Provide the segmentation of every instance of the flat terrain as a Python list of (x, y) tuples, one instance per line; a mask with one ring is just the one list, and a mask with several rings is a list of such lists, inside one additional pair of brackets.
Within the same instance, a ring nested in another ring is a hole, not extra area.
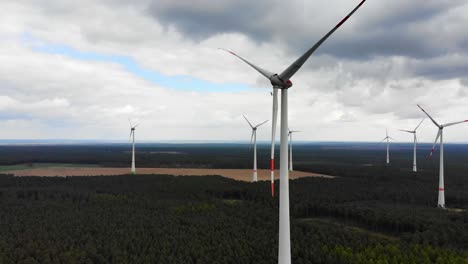
[(81, 164), (61, 163), (30, 163), (26, 164), (6, 165), (0, 165), (0, 172), (9, 171), (13, 171), (11, 170), (18, 171), (16, 170), (35, 169), (41, 168), (58, 167), (74, 167), (72, 168), (79, 167), (99, 167), (98, 165), (92, 164)]
[[(46, 168), (39, 168), (3, 171), (6, 174), (12, 174), (16, 176), (80, 176), (120, 175), (125, 175), (130, 173), (129, 168), (102, 168), (96, 167), (92, 168), (88, 167), (48, 167)], [(251, 181), (252, 177), (252, 170), (242, 169), (198, 169), (176, 168), (137, 168), (137, 174), (162, 174), (178, 176), (193, 176), (218, 175), (238, 180), (247, 181)], [(334, 178), (331, 176), (314, 173), (298, 171), (290, 172), (290, 178), (292, 179), (304, 177), (319, 177)], [(258, 170), (258, 180), (270, 180), (270, 170)], [(279, 176), (279, 171), (276, 171), (275, 176)]]

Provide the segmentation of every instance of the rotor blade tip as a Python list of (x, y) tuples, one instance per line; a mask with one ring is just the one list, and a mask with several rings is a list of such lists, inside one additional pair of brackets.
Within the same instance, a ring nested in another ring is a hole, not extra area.
[(217, 48), (219, 49), (232, 54), (232, 55), (236, 55), (237, 56), (235, 53), (229, 50), (221, 48)]

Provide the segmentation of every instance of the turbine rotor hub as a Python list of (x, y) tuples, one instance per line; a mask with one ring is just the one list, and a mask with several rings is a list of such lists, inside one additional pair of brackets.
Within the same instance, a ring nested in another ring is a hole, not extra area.
[(292, 82), (289, 80), (285, 81), (277, 74), (276, 74), (271, 77), (270, 81), (273, 86), (280, 89), (287, 89), (293, 86)]

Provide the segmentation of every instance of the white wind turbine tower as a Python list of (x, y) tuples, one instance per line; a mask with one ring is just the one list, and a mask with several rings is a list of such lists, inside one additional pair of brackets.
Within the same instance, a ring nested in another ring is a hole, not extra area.
[[(288, 90), (292, 85), (290, 79), (302, 66), (308, 59), (323, 43), (327, 39), (346, 21), (347, 21), (366, 0), (362, 0), (356, 7), (331, 30), (314, 45), (280, 74), (276, 74), (261, 68), (253, 64), (232, 52), (228, 51), (233, 55), (237, 57), (249, 65), (261, 74), (270, 80), (273, 87), (273, 112), (272, 143), (274, 143), (274, 131), (276, 123), (276, 115), (275, 104), (277, 96), (277, 90), (281, 88), (281, 108), (280, 141), (280, 198), (279, 241), (278, 264), (291, 264), (290, 233), (289, 193), (288, 151)], [(272, 154), (272, 165), (274, 165)]]
[(414, 140), (413, 157), (413, 172), (417, 172), (417, 159), (416, 155), (417, 147), (417, 140), (416, 131), (422, 123), (424, 120), (423, 118), (421, 121), (414, 130), (399, 130), (401, 131), (413, 134)]
[(444, 160), (443, 153), (444, 155), (443, 134), (443, 129), (446, 127), (466, 122), (468, 122), (468, 120), (461, 121), (457, 122), (448, 123), (440, 125), (419, 105), (417, 105), (431, 120), (439, 129), (432, 149), (430, 154), (431, 158), (435, 150), (435, 146), (439, 138), (440, 138), (440, 157), (439, 176), (439, 180), (438, 203), (438, 207), (441, 208), (445, 208), (445, 200), (444, 177)]
[(300, 131), (292, 131), (290, 129), (288, 134), (289, 136), (289, 145), (290, 149), (289, 158), (289, 171), (293, 171), (293, 167), (292, 150), (292, 146), (293, 142), (292, 139), (292, 135), (293, 133), (302, 132)]
[(252, 125), (247, 118), (243, 115), (243, 116), (252, 129), (251, 139), (250, 142), (250, 146), (252, 146), (252, 142), (253, 142), (254, 148), (253, 173), (253, 177), (252, 181), (256, 183), (258, 179), (257, 174), (257, 157), (256, 138), (256, 134), (257, 128), (267, 122), (268, 120), (265, 121), (255, 126)]
[(386, 140), (387, 145), (386, 150), (387, 155), (386, 156), (386, 163), (388, 164), (390, 163), (389, 154), (389, 139), (395, 140), (393, 138), (388, 136), (388, 129), (386, 129), (386, 137), (379, 142), (382, 142)]
[(140, 124), (133, 126), (129, 118), (130, 128), (130, 139), (132, 142), (132, 157), (131, 172), (132, 174), (136, 174), (135, 163), (135, 128)]

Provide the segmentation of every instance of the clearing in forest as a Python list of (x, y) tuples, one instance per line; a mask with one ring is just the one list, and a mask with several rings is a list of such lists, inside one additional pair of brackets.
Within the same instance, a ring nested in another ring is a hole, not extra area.
[[(49, 177), (54, 176), (90, 176), (113, 175), (123, 175), (130, 174), (130, 169), (126, 168), (110, 168), (96, 167), (92, 168), (88, 167), (49, 167), (45, 168), (38, 168), (17, 170), (3, 171), (6, 174), (12, 174), (16, 176), (45, 176)], [(218, 175), (238, 180), (247, 181), (251, 181), (252, 177), (252, 170), (246, 169), (214, 169), (164, 168), (137, 168), (137, 174), (161, 174), (179, 176), (195, 176)], [(290, 172), (290, 179), (294, 179), (304, 177), (316, 177), (333, 178), (333, 176), (307, 172), (298, 171)], [(270, 180), (270, 170), (258, 170), (258, 180)], [(277, 179), (279, 174), (278, 170), (275, 175)]]

